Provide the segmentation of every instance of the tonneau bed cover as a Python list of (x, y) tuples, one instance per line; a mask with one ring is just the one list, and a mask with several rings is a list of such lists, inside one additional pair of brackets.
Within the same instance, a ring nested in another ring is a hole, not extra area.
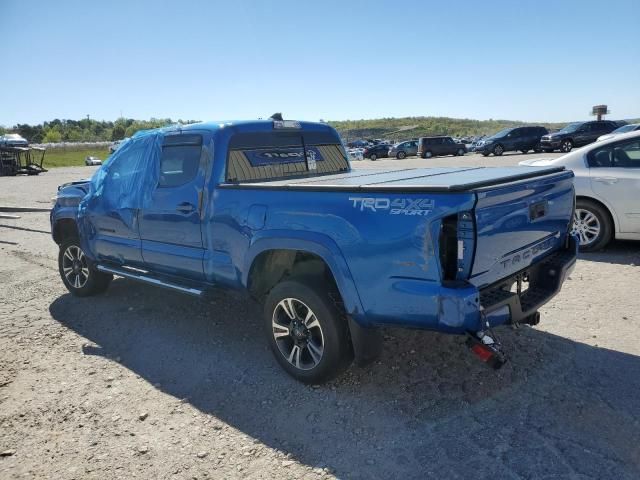
[(454, 167), (420, 168), (396, 170), (361, 169), (339, 174), (292, 178), (258, 182), (226, 183), (219, 185), (223, 188), (278, 189), (304, 190), (385, 191), (397, 190), (423, 192), (427, 191), (438, 192), (454, 192), (469, 191), (531, 178), (535, 178), (564, 171), (564, 167), (522, 167)]

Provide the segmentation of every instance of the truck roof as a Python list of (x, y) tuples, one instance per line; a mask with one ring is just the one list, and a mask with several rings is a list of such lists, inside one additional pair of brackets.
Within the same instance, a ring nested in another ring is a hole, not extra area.
[[(538, 167), (456, 167), (422, 168), (395, 170), (377, 170), (361, 169), (339, 174), (299, 178), (293, 178), (261, 182), (230, 183), (219, 185), (224, 188), (248, 188), (271, 189), (310, 190), (366, 191), (372, 192), (383, 191), (418, 192), (457, 192), (477, 190), (487, 187), (563, 172), (565, 168), (553, 166), (548, 168)], [(572, 176), (572, 172), (565, 171)]]
[[(271, 119), (265, 120), (234, 120), (212, 121), (176, 126), (176, 130), (180, 130), (184, 131), (191, 130), (203, 130), (216, 131), (233, 127), (235, 131), (242, 132), (255, 132), (279, 130), (276, 126), (278, 122)], [(280, 125), (282, 130), (288, 130), (293, 131), (298, 130), (307, 131), (311, 130), (320, 131), (333, 131), (333, 128), (327, 124), (322, 123), (292, 120), (285, 120)]]

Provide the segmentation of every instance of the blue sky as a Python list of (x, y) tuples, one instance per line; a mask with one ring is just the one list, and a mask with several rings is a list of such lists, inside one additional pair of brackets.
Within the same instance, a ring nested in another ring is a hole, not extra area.
[(483, 119), (518, 119), (528, 121), (564, 121), (586, 119), (592, 104), (607, 103), (614, 119), (640, 117), (640, 0), (592, 1), (402, 1), (195, 1), (42, 1), (0, 0), (0, 34), (2, 65), (0, 80), (0, 124), (35, 123), (56, 118), (91, 118), (113, 120), (121, 115), (132, 118), (233, 119), (264, 117), (281, 110), (287, 118), (332, 120), (411, 116), (444, 116)]

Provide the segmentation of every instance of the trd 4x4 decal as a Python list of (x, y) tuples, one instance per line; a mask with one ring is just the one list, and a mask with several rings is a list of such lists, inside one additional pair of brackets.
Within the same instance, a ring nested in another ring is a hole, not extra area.
[(361, 211), (371, 211), (375, 213), (382, 212), (386, 212), (392, 215), (413, 215), (426, 216), (433, 210), (435, 203), (433, 199), (417, 198), (390, 198), (378, 197), (374, 198), (364, 197), (349, 197), (353, 207)]

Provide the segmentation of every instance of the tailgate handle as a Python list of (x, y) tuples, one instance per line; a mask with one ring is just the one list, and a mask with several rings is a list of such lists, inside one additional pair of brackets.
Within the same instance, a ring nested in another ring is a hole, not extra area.
[(548, 202), (545, 200), (532, 204), (530, 207), (530, 220), (532, 221), (545, 216), (547, 210), (547, 206)]

